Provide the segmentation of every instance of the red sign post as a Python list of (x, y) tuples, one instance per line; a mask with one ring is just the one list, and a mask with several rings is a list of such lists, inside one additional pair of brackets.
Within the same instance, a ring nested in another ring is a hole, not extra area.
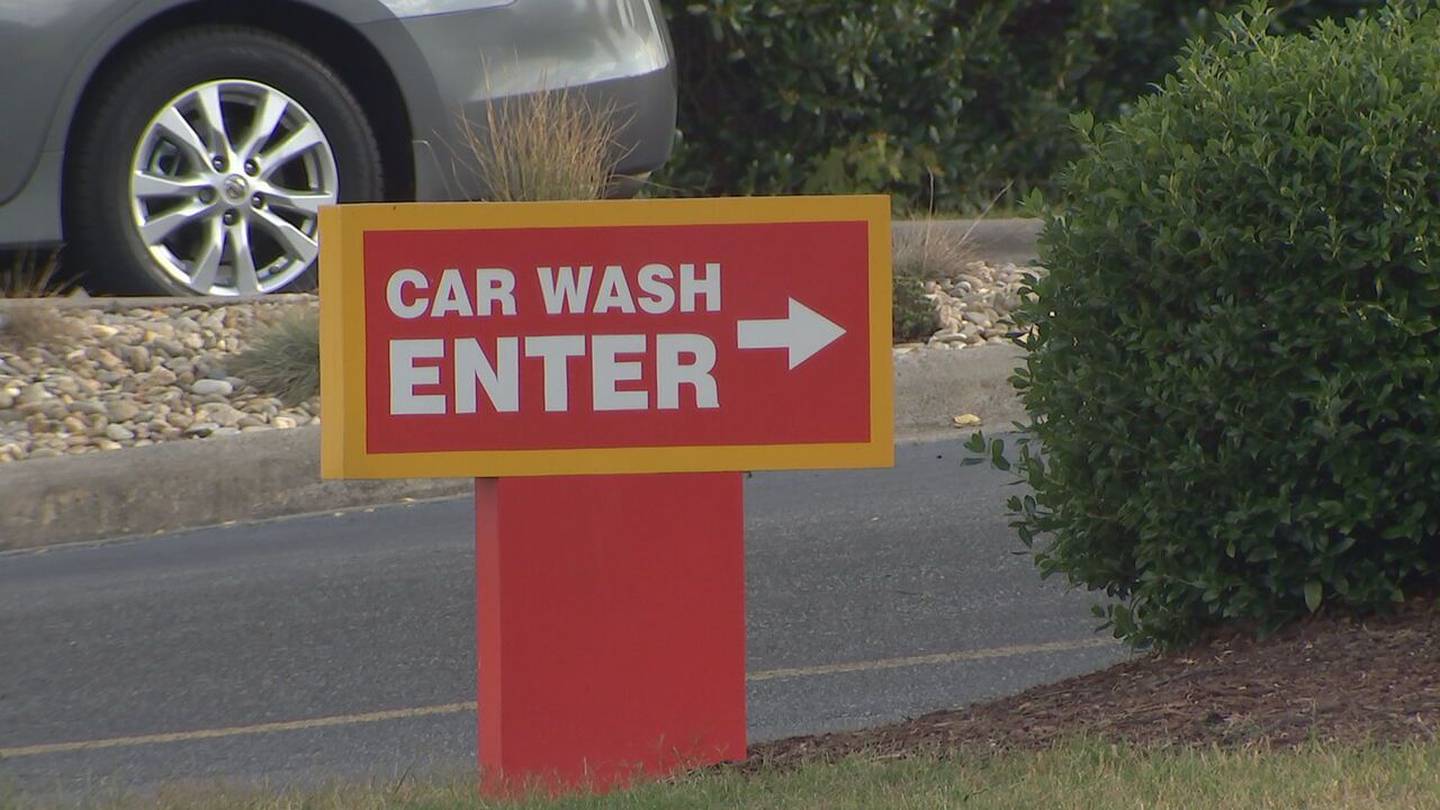
[(343, 206), (322, 211), (323, 472), (328, 477), (468, 476), (476, 480), (479, 757), (488, 777), (603, 786), (635, 776), (745, 756), (742, 470), (878, 466), (892, 464), (888, 200), (882, 196), (554, 203)]

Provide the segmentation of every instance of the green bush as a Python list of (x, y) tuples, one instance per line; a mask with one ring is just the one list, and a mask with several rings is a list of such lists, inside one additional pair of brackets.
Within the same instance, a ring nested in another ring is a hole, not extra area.
[[(1066, 120), (1074, 111), (1089, 110), (1104, 119), (1121, 114), (1140, 93), (1174, 67), (1177, 52), (1188, 36), (1213, 26), (1214, 10), (1235, 4), (1226, 0), (885, 0), (816, 3), (807, 0), (664, 0), (681, 72), (678, 147), (658, 182), (680, 193), (717, 194), (879, 192), (895, 194), (901, 210), (919, 209), (935, 179), (935, 202), (941, 209), (978, 208), (1010, 186), (1018, 193), (1051, 187), (1051, 173), (1081, 152)], [(1283, 27), (1379, 4), (1377, 0), (1303, 0), (1289, 3), (1275, 25)]]
[[(1087, 154), (1061, 175), (1062, 201), (1047, 221), (1039, 243), (1048, 277), (1034, 282), (1035, 300), (1021, 310), (1029, 356), (1015, 378), (1045, 457), (1023, 448), (1019, 468), (1035, 494), (1010, 501), (1022, 541), (1034, 544), (1040, 568), (1121, 600), (1105, 612), (1117, 635), (1137, 643), (1179, 644), (1216, 623), (1251, 623), (1263, 630), (1320, 608), (1374, 611), (1435, 585), (1440, 553), (1440, 40), (1440, 12), (1414, 1), (1345, 25), (1324, 22), (1308, 36), (1274, 37), (1260, 5), (1223, 23), (1223, 36), (1189, 50), (1176, 74), (1118, 124), (1078, 123)], [(1001, 446), (976, 435), (973, 449), (988, 449), (1006, 467)]]
[(918, 276), (902, 273), (892, 275), (892, 337), (895, 342), (922, 341), (939, 329), (940, 325), (935, 306), (926, 296), (923, 282)]

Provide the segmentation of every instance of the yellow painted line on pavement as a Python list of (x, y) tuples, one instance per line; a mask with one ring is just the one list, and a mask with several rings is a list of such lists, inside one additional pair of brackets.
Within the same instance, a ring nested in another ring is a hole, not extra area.
[(750, 681), (756, 681), (873, 671), (931, 665), (957, 663), (1044, 653), (1072, 651), (1117, 645), (1114, 639), (1090, 639), (1011, 646), (860, 662), (769, 670), (752, 673), (746, 679)]
[[(229, 727), (0, 748), (0, 760), (45, 755), (218, 739), (233, 737), (346, 726), (475, 712), (477, 705), (474, 700), (446, 704)], [(1003, 658), (1046, 653), (1072, 651), (1117, 645), (1112, 639), (1085, 639), (1076, 641), (1053, 642), (836, 664), (766, 670), (750, 673), (746, 680), (753, 682), (882, 670)]]
[(477, 709), (474, 701), (325, 717), (310, 719), (167, 733), (34, 745), (0, 749), (0, 759), (23, 757), (179, 742), (185, 742), (281, 732), (308, 730), (468, 712)]

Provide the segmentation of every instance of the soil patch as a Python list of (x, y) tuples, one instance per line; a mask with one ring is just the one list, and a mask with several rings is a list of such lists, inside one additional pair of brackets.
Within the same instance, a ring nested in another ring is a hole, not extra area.
[(1310, 741), (1384, 743), (1434, 739), (1440, 727), (1440, 608), (1431, 599), (1408, 604), (1395, 615), (1363, 621), (1319, 618), (1302, 622), (1264, 640), (1245, 636), (1219, 637), (1181, 652), (1145, 656), (1101, 671), (1028, 690), (1018, 695), (957, 710), (933, 713), (894, 725), (863, 731), (794, 738), (753, 747), (747, 765), (784, 765), (864, 753), (889, 757), (951, 749), (1023, 750), (1047, 747), (1064, 738), (1082, 735), (1138, 745), (1215, 745), (1230, 747), (1258, 744), (1290, 746)]

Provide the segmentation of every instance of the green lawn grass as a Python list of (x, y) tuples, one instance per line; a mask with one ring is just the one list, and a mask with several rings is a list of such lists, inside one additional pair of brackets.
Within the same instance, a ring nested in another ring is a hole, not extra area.
[[(1045, 808), (1049, 810), (1089, 810), (1096, 808), (1440, 808), (1440, 743), (1376, 747), (1308, 746), (1297, 751), (1144, 750), (1080, 740), (1043, 753), (982, 754), (892, 760), (853, 758), (834, 765), (816, 764), (794, 769), (769, 769), (750, 776), (722, 769), (603, 795), (499, 802), (478, 798), (470, 782), (341, 787), (305, 793), (224, 793), (191, 788), (131, 799), (99, 799), (85, 806), (102, 810), (150, 808), (201, 810), (679, 810), (690, 808), (759, 808), (778, 810), (866, 810), (960, 808)], [(40, 807), (11, 799), (0, 808)]]

